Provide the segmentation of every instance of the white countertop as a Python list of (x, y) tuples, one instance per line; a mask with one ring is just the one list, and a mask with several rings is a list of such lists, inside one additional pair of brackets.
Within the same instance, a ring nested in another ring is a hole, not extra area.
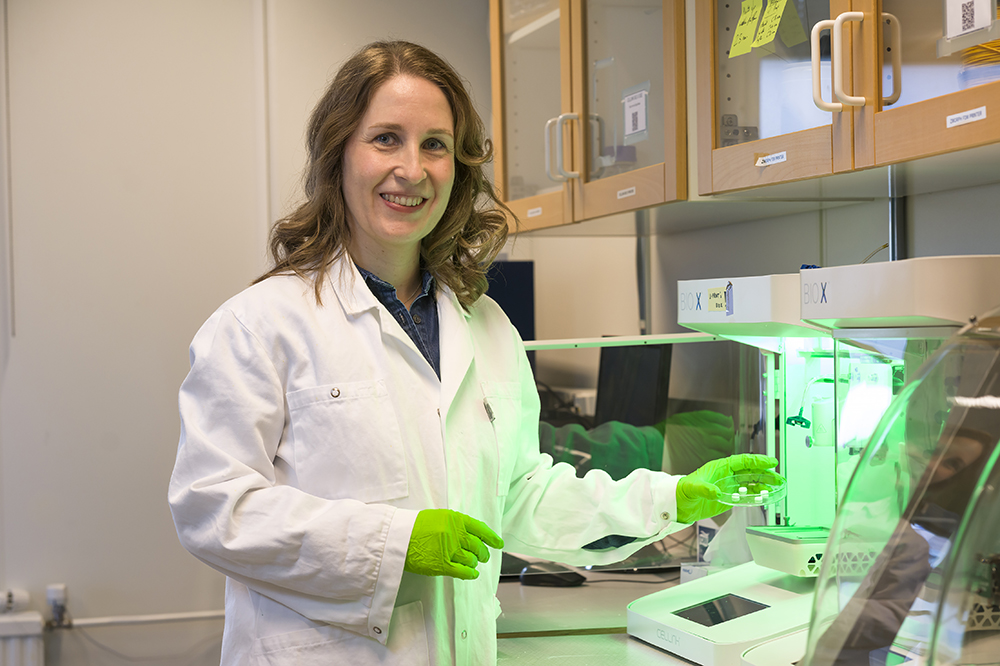
[(686, 665), (691, 663), (625, 634), (627, 606), (631, 601), (677, 583), (679, 571), (641, 574), (579, 570), (588, 581), (577, 587), (553, 587), (525, 586), (516, 581), (501, 582), (497, 591), (503, 612), (498, 619), (498, 666), (526, 666), (535, 664), (585, 666), (663, 666)]
[(515, 666), (543, 664), (551, 666), (688, 666), (692, 663), (622, 633), (610, 634), (509, 638), (498, 638), (498, 666)]
[(601, 573), (577, 569), (588, 581), (577, 587), (555, 587), (525, 586), (516, 581), (504, 581), (499, 584), (497, 595), (503, 612), (497, 621), (498, 635), (530, 633), (551, 633), (571, 631), (625, 629), (627, 622), (626, 608), (629, 603), (638, 598), (676, 584), (680, 572), (672, 571), (663, 573), (641, 574), (611, 572)]

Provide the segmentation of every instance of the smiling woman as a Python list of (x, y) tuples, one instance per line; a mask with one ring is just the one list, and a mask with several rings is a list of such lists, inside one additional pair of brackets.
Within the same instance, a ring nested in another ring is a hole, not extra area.
[[(485, 294), (485, 272), (507, 235), (506, 219), (482, 170), (492, 150), (458, 75), (438, 57), (413, 43), (371, 44), (345, 63), (311, 117), (305, 203), (272, 229), (273, 270), (216, 310), (191, 342), (191, 369), (180, 390), (182, 433), (168, 495), (180, 542), (193, 554), (228, 576), (222, 663), (303, 666), (326, 664), (409, 666), (495, 664), (499, 549), (507, 546), (524, 555), (583, 564), (611, 564), (687, 525), (675, 521), (679, 511), (696, 518), (691, 502), (716, 497), (711, 474), (679, 478), (643, 469), (618, 482), (600, 469), (578, 478), (574, 468), (539, 452), (539, 398), (522, 341), (498, 305)], [(728, 476), (744, 465), (772, 467), (777, 461), (746, 456), (724, 470)]]

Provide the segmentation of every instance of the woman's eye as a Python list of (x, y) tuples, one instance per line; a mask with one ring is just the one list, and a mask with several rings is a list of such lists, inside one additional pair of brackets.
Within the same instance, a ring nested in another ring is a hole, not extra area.
[(440, 150), (447, 150), (447, 145), (439, 139), (433, 138), (427, 141), (425, 145), (429, 150), (439, 151)]
[(380, 134), (375, 137), (374, 142), (381, 145), (391, 145), (394, 140), (394, 136), (390, 134)]

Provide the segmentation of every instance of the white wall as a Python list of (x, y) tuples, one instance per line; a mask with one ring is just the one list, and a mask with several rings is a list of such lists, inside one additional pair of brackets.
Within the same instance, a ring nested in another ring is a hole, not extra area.
[[(45, 585), (59, 581), (68, 585), (70, 611), (76, 618), (222, 609), (222, 577), (192, 558), (178, 544), (164, 497), (179, 434), (175, 393), (187, 370), (187, 343), (208, 314), (262, 271), (266, 227), (297, 195), (304, 121), (338, 63), (371, 38), (398, 37), (423, 42), (455, 63), (470, 81), (482, 113), (490, 108), (487, 0), (376, 0), (369, 2), (230, 0), (7, 0), (4, 33), (8, 41), (10, 140), (2, 148), (10, 153), (11, 192), (0, 207), (0, 372), (0, 588), (27, 588), (35, 609), (44, 610)], [(176, 655), (157, 664), (218, 664), (220, 621), (53, 633), (46, 639), (47, 664), (127, 664), (92, 640), (134, 657)], [(7, 253), (5, 207), (9, 200), (13, 244)], [(8, 336), (11, 312), (16, 320), (16, 336)]]

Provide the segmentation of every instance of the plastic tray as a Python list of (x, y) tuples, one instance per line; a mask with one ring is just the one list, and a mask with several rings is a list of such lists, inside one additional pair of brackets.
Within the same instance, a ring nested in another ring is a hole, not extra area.
[(785, 497), (786, 491), (785, 483), (774, 484), (761, 481), (765, 477), (759, 473), (742, 473), (721, 479), (716, 485), (724, 493), (717, 501), (732, 506), (765, 506), (779, 502)]

